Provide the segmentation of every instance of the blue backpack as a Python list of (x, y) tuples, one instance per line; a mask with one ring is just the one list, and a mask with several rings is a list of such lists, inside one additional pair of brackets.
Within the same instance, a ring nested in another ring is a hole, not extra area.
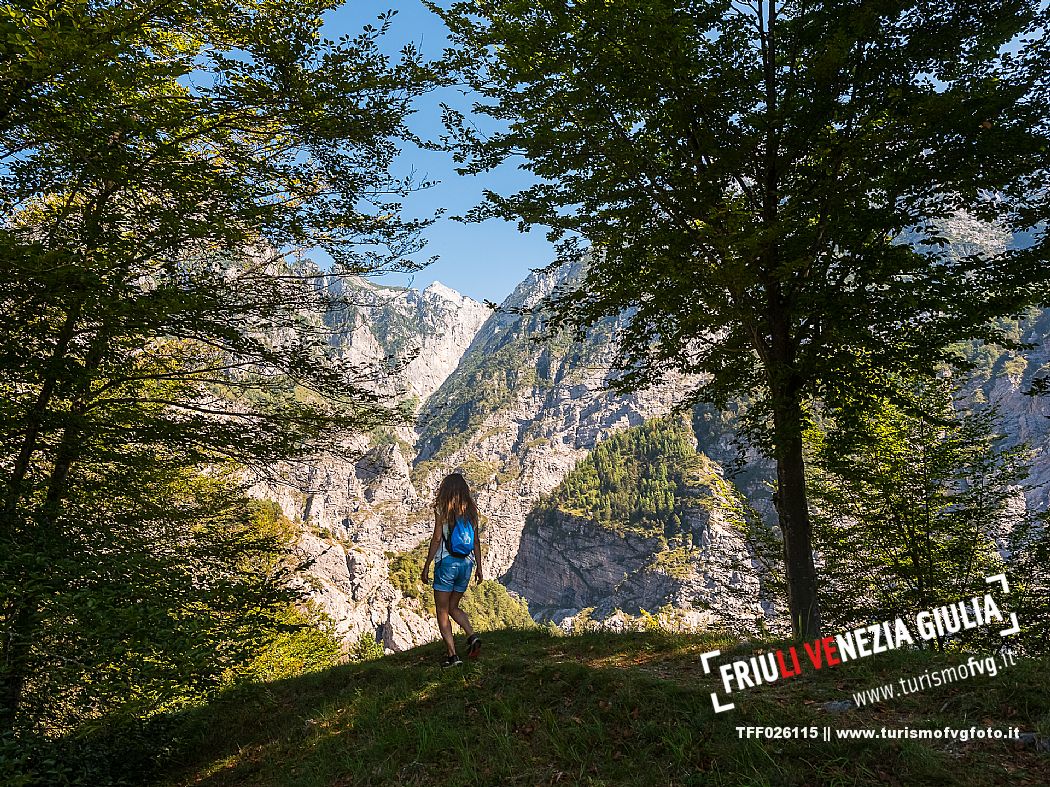
[(456, 557), (467, 557), (473, 552), (475, 541), (475, 535), (473, 525), (466, 519), (459, 517), (451, 528), (445, 538), (445, 545), (448, 553)]

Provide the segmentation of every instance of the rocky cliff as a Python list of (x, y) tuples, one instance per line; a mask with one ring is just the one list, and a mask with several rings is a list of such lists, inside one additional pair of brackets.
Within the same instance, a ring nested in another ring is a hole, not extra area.
[[(303, 534), (297, 548), (302, 589), (333, 619), (337, 633), (350, 644), (362, 636), (376, 636), (390, 649), (401, 649), (436, 636), (436, 628), (389, 578), (389, 556), (415, 547), (430, 532), (430, 514), (411, 477), (418, 433), (410, 423), (361, 435), (305, 462), (273, 469), (273, 477), (256, 485), (254, 493), (276, 500), (287, 516), (302, 523)], [(436, 282), (422, 291), (378, 286), (362, 280), (334, 278), (325, 282), (330, 308), (324, 318), (330, 332), (332, 352), (362, 368), (371, 369), (380, 394), (415, 411), (451, 373), (491, 312), (484, 306)]]
[[(418, 547), (430, 533), (429, 499), (442, 475), (456, 468), (468, 475), (485, 516), (486, 571), (529, 600), (534, 615), (571, 625), (584, 610), (594, 617), (674, 606), (696, 624), (717, 620), (750, 627), (774, 623), (778, 613), (764, 589), (746, 535), (748, 525), (770, 519), (769, 465), (738, 439), (733, 412), (697, 407), (688, 426), (688, 453), (670, 458), (702, 469), (660, 527), (622, 530), (608, 525), (601, 512), (580, 510), (565, 485), (577, 468), (613, 435), (631, 434), (667, 414), (682, 394), (678, 380), (639, 394), (620, 396), (607, 389), (618, 323), (614, 318), (595, 326), (583, 343), (545, 334), (544, 318), (530, 309), (579, 270), (531, 274), (495, 313), (438, 283), (420, 291), (378, 287), (364, 282), (330, 283), (340, 305), (327, 316), (334, 351), (356, 362), (382, 365), (391, 373), (384, 393), (412, 404), (415, 422), (367, 435), (286, 471), (287, 485), (263, 485), (258, 492), (277, 499), (287, 514), (303, 522), (304, 589), (328, 611), (346, 640), (378, 635), (389, 649), (398, 650), (436, 636), (436, 629), (418, 599), (391, 570), (392, 561)], [(1032, 347), (1020, 352), (977, 346), (966, 348), (978, 367), (965, 381), (967, 396), (980, 403), (996, 403), (1007, 441), (1027, 441), (1036, 451), (1026, 505), (1040, 511), (1050, 507), (1050, 411), (1046, 399), (1025, 395), (1035, 380), (1050, 375), (1050, 313), (1037, 311), (1006, 325)], [(955, 228), (959, 255), (1003, 240), (985, 228), (976, 233), (964, 222)]]
[(609, 437), (535, 505), (526, 520), (515, 560), (507, 576), (508, 585), (531, 600), (533, 614), (571, 628), (582, 609), (596, 621), (651, 612), (670, 605), (696, 625), (715, 623), (732, 624), (735, 630), (753, 630), (774, 623), (778, 617), (748, 540), (750, 529), (765, 526), (757, 512), (735, 486), (726, 479), (724, 469), (703, 452), (691, 424), (679, 415), (657, 419)]
[[(540, 496), (554, 488), (585, 454), (610, 434), (667, 413), (676, 398), (673, 384), (637, 395), (621, 396), (607, 390), (617, 322), (610, 319), (595, 327), (584, 343), (572, 343), (562, 336), (536, 341), (543, 332), (542, 317), (527, 312), (560, 281), (553, 274), (533, 274), (504, 302), (502, 310), (485, 323), (455, 371), (426, 403), (419, 416), (419, 451), (414, 475), (423, 489), (432, 489), (443, 474), (458, 467), (466, 472), (490, 521), (486, 567), (490, 574), (505, 574), (515, 559), (526, 516)], [(575, 275), (571, 270), (561, 273), (561, 280)]]
[(1016, 351), (983, 345), (974, 345), (966, 348), (966, 355), (973, 359), (976, 368), (962, 380), (963, 401), (982, 407), (991, 406), (995, 408), (1004, 446), (1026, 445), (1031, 451), (1030, 474), (1025, 484), (1024, 494), (1028, 508), (1033, 511), (1050, 511), (1050, 395), (1037, 395), (1050, 379), (1050, 310), (1032, 309), (1020, 318), (1003, 322), (1012, 339), (1028, 346), (1026, 350)]
[[(536, 340), (543, 332), (542, 317), (528, 311), (556, 285), (577, 272), (569, 269), (557, 275), (536, 273), (527, 278), (494, 314), (475, 302), (436, 284), (419, 293), (353, 282), (338, 293), (344, 302), (326, 318), (333, 331), (333, 350), (357, 363), (385, 364), (391, 373), (385, 393), (419, 401), (417, 422), (339, 446), (312, 461), (283, 469), (285, 484), (262, 484), (257, 492), (278, 500), (286, 514), (303, 522), (302, 561), (307, 566), (303, 586), (337, 623), (338, 632), (348, 640), (378, 632), (389, 649), (402, 649), (437, 633), (418, 605), (390, 580), (390, 557), (418, 546), (430, 532), (429, 499), (442, 475), (456, 468), (467, 473), (487, 519), (485, 567), (489, 576), (505, 575), (515, 561), (528, 513), (587, 453), (608, 436), (667, 413), (676, 398), (674, 384), (639, 395), (619, 396), (607, 390), (616, 320), (600, 324), (582, 344), (560, 337)], [(643, 598), (666, 603), (674, 599), (656, 584)]]
[(378, 286), (362, 279), (332, 278), (326, 281), (332, 306), (326, 318), (335, 352), (357, 363), (384, 365), (391, 373), (389, 381), (393, 391), (416, 402), (423, 402), (438, 388), (455, 368), (491, 312), (487, 307), (437, 282), (421, 290)]

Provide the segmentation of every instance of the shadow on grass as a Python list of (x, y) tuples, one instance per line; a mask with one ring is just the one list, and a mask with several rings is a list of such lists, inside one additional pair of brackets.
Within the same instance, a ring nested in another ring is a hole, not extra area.
[[(736, 710), (715, 715), (709, 694), (720, 687), (700, 667), (699, 654), (713, 648), (729, 649), (725, 639), (657, 634), (593, 634), (561, 638), (538, 632), (503, 631), (486, 633), (483, 658), (460, 669), (440, 670), (441, 646), (432, 645), (377, 660), (230, 691), (208, 706), (156, 720), (152, 738), (163, 741), (164, 785), (277, 785), (299, 787), (369, 784), (443, 785), (544, 784), (1044, 784), (1047, 756), (984, 740), (963, 746), (934, 741), (770, 739), (740, 738), (738, 727), (895, 727), (1046, 726), (1050, 710), (1044, 661), (1023, 662), (994, 678), (978, 678), (875, 706), (833, 715), (823, 708), (824, 701), (849, 699), (851, 692), (919, 673), (951, 658), (926, 653), (896, 652), (734, 695)], [(733, 651), (742, 657), (771, 645), (741, 645)], [(149, 753), (130, 749), (123, 760), (128, 767)]]

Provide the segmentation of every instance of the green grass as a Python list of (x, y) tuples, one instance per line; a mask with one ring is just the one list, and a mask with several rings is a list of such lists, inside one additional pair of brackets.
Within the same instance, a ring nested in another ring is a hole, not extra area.
[[(701, 669), (699, 655), (712, 648), (731, 649), (733, 644), (717, 635), (602, 634), (556, 637), (540, 631), (486, 633), (483, 658), (456, 671), (437, 668), (441, 647), (434, 644), (396, 655), (237, 691), (184, 720), (182, 740), (189, 754), (164, 785), (328, 787), (363, 784), (450, 785), (535, 785), (556, 783), (602, 785), (738, 785), (884, 784), (915, 785), (1045, 784), (1049, 756), (998, 742), (852, 741), (740, 740), (737, 725), (937, 728), (981, 726), (1047, 731), (1050, 714), (1049, 661), (1023, 661), (993, 678), (981, 677), (863, 709), (831, 714), (820, 707), (824, 701), (847, 699), (853, 691), (919, 673), (953, 658), (934, 654), (893, 652), (738, 695), (736, 710), (714, 715), (708, 698), (715, 684)], [(756, 646), (744, 645), (737, 652), (751, 655)]]

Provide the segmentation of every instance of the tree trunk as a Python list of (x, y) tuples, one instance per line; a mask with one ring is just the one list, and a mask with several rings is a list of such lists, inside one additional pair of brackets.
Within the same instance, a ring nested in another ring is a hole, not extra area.
[[(792, 335), (789, 300), (781, 286), (778, 244), (770, 242), (762, 254), (765, 271), (770, 275), (765, 284), (770, 332), (768, 344), (756, 333), (754, 337), (755, 347), (766, 368), (773, 408), (774, 432), (774, 456), (777, 468), (776, 506), (784, 543), (785, 569), (793, 637), (807, 641), (821, 636), (821, 629), (815, 568), (812, 553), (812, 531), (808, 508), (802, 435), (803, 416), (799, 382), (796, 371), (797, 339)], [(758, 22), (761, 46), (767, 121), (763, 166), (762, 223), (774, 238), (778, 232), (780, 153), (780, 137), (777, 116), (778, 99), (777, 72), (777, 0), (768, 0), (765, 19), (758, 4)]]
[(776, 505), (784, 543), (785, 570), (788, 589), (788, 600), (793, 636), (800, 640), (811, 640), (821, 637), (821, 624), (817, 590), (817, 583), (812, 548), (812, 530), (808, 507), (802, 434), (802, 406), (797, 397), (788, 396), (774, 402), (774, 430), (777, 483)]
[[(110, 332), (103, 328), (94, 338), (85, 359), (83, 377), (75, 393), (68, 419), (57, 449), (45, 496), (35, 518), (37, 539), (44, 555), (51, 555), (54, 542), (62, 540), (58, 528), (62, 506), (68, 491), (70, 473), (80, 454), (83, 426), (80, 422), (88, 408), (91, 385), (109, 346)], [(11, 730), (16, 722), (24, 691), (30, 645), (37, 632), (38, 595), (15, 599), (3, 641), (0, 647), (0, 733)]]
[(33, 456), (37, 449), (47, 413), (66, 358), (67, 352), (79, 322), (84, 302), (83, 296), (76, 296), (68, 311), (51, 356), (48, 361), (39, 392), (33, 406), (27, 414), (24, 435), (7, 484), (7, 495), (4, 503), (2, 533), (6, 538), (15, 533), (17, 512), (24, 490), (24, 482)]
[(34, 624), (35, 611), (26, 599), (19, 598), (14, 600), (8, 611), (9, 615), (7, 624), (0, 647), (0, 735), (10, 731), (15, 727), (18, 710), (21, 704), (26, 674), (26, 662), (29, 651)]
[[(19, 512), (25, 490), (25, 480), (34, 455), (37, 451), (70, 344), (80, 320), (84, 299), (78, 295), (73, 301), (67, 313), (51, 356), (48, 361), (39, 392), (33, 406), (27, 413), (24, 435), (6, 484), (6, 495), (0, 515), (0, 541), (7, 549), (14, 549), (22, 521)], [(26, 663), (35, 629), (37, 607), (34, 599), (22, 596), (10, 600), (4, 611), (5, 629), (0, 636), (0, 733), (10, 731), (16, 722), (24, 688), (27, 668)]]

